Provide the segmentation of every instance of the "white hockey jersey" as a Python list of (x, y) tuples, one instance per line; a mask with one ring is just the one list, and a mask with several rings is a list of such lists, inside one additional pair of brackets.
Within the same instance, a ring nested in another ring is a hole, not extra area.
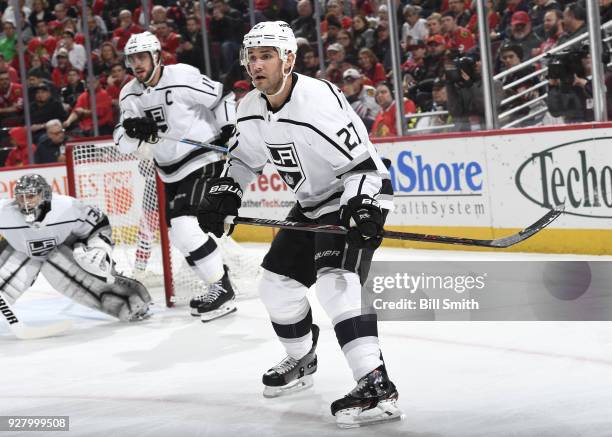
[[(223, 158), (220, 153), (175, 141), (185, 138), (210, 143), (218, 139), (221, 127), (235, 122), (235, 102), (233, 94), (222, 98), (223, 87), (221, 83), (213, 81), (193, 67), (185, 64), (163, 66), (160, 80), (155, 87), (146, 87), (135, 78), (122, 88), (120, 95), (121, 121), (115, 128), (113, 136), (115, 143), (123, 153), (133, 153), (137, 148), (140, 141), (127, 137), (121, 124), (125, 118), (146, 117), (153, 118), (157, 123), (161, 140), (151, 147), (160, 178), (165, 182), (177, 182), (197, 169)], [(163, 139), (164, 135), (173, 139)]]
[(0, 199), (0, 234), (10, 245), (14, 249), (36, 259), (46, 259), (47, 255), (56, 247), (63, 244), (70, 245), (79, 240), (86, 240), (92, 233), (97, 232), (103, 233), (110, 238), (111, 229), (106, 216), (99, 210), (93, 207), (85, 205), (75, 198), (54, 193), (51, 202), (51, 208), (42, 221), (31, 224), (26, 223), (24, 215), (20, 211), (16, 200)]
[(352, 197), (358, 194), (367, 194), (378, 199), (384, 209), (392, 209), (392, 191), (388, 172), (369, 139), (367, 130), (340, 90), (329, 82), (294, 73), (291, 93), (283, 106), (276, 110), (272, 110), (263, 94), (255, 89), (242, 99), (238, 108), (237, 121), (237, 142), (231, 147), (224, 174), (232, 177), (245, 189), (256, 173), (260, 172), (267, 162), (271, 162), (285, 182), (293, 190), (303, 213), (311, 219), (337, 210)]

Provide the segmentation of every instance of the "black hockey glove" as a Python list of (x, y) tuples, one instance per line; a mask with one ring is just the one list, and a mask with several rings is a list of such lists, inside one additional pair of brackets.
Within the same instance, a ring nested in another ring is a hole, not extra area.
[[(224, 234), (225, 229), (225, 225), (224, 221), (227, 216), (237, 216), (241, 203), (243, 193), (241, 187), (230, 177), (224, 177), (220, 178), (211, 178), (206, 185), (204, 198), (200, 204), (198, 210), (198, 221), (200, 226), (204, 231), (213, 233), (215, 236), (220, 237)], [(231, 225), (226, 235), (230, 235), (233, 231), (234, 225)]]
[(384, 221), (383, 215), (378, 202), (368, 195), (359, 195), (350, 199), (347, 204), (340, 211), (340, 217), (342, 224), (349, 229), (346, 238), (348, 245), (358, 248), (376, 249), (382, 243), (382, 237)]
[(154, 143), (158, 141), (158, 126), (154, 119), (146, 117), (136, 117), (134, 118), (127, 118), (122, 123), (127, 136), (136, 139), (150, 143)]

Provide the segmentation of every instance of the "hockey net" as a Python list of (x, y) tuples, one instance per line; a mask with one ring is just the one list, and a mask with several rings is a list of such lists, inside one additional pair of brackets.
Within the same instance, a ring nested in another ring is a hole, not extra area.
[[(172, 246), (166, 224), (164, 201), (163, 184), (157, 176), (152, 160), (139, 158), (132, 154), (121, 154), (111, 140), (71, 143), (67, 148), (67, 169), (69, 193), (87, 204), (96, 206), (108, 215), (112, 227), (115, 244), (113, 255), (116, 262), (116, 269), (125, 276), (138, 278), (149, 290), (155, 298), (164, 297), (167, 306), (188, 303), (190, 298), (206, 290), (206, 286), (194, 273), (178, 250)], [(229, 238), (224, 238), (216, 240), (222, 249), (224, 261), (230, 269), (230, 276), (238, 298), (250, 298), (256, 295), (256, 277), (259, 273), (260, 258), (255, 251), (246, 248)]]

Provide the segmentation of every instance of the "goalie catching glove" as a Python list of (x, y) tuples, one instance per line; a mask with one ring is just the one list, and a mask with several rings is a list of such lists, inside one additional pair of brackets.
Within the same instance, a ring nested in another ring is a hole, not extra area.
[(381, 210), (378, 201), (367, 195), (359, 195), (350, 199), (347, 203), (340, 211), (340, 219), (342, 224), (349, 229), (346, 238), (348, 245), (361, 249), (362, 248), (375, 249), (380, 246), (382, 241), (384, 218)]
[[(210, 232), (219, 238), (225, 233), (225, 218), (229, 216), (237, 216), (241, 203), (243, 193), (239, 184), (229, 177), (223, 177), (221, 178), (212, 178), (208, 181), (204, 198), (198, 208), (198, 221), (201, 228), (206, 232)], [(233, 231), (234, 225), (230, 224), (227, 233), (229, 236)]]
[(110, 284), (114, 283), (112, 252), (112, 247), (110, 243), (104, 236), (96, 235), (88, 240), (87, 244), (81, 243), (75, 243), (73, 250), (73, 255), (75, 260), (79, 266), (89, 273), (101, 279)]
[(140, 140), (149, 143), (154, 143), (159, 140), (158, 133), (158, 126), (154, 119), (146, 117), (137, 117), (133, 118), (128, 118), (122, 121), (122, 125), (127, 136), (131, 138)]

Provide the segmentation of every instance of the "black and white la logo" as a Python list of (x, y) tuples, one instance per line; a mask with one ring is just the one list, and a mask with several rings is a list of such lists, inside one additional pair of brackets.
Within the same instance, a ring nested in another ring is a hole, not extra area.
[(57, 246), (56, 238), (45, 238), (47, 239), (31, 240), (27, 241), (27, 245), (30, 256), (45, 256)]
[(158, 126), (159, 130), (164, 133), (168, 130), (168, 126), (165, 111), (163, 106), (152, 107), (154, 108), (143, 109), (146, 117), (154, 119)]
[(293, 142), (289, 143), (279, 144), (266, 143), (271, 155), (272, 161), (275, 166), (278, 173), (289, 187), (295, 192), (296, 192), (305, 180), (304, 172)]

